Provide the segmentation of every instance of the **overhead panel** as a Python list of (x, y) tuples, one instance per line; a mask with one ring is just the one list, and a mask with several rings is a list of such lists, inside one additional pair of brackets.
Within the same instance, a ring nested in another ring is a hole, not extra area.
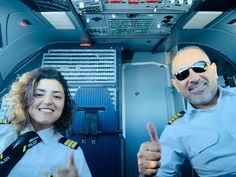
[(77, 12), (77, 13), (81, 15), (85, 13), (97, 13), (101, 11), (103, 11), (103, 6), (102, 1), (98, 0), (71, 0), (71, 1)]
[(82, 18), (86, 26), (86, 28), (88, 32), (91, 36), (101, 36), (108, 35), (108, 30), (106, 28), (106, 23), (105, 18), (106, 20), (105, 14), (88, 14), (83, 16), (82, 17)]
[(186, 12), (192, 5), (196, 0), (144, 0), (71, 0), (72, 3), (76, 10), (78, 14), (91, 13), (99, 13), (97, 12), (108, 13), (116, 12), (123, 13), (131, 12), (142, 13), (152, 13), (156, 12), (161, 13), (169, 11), (167, 10), (174, 11), (177, 13)]
[(105, 18), (105, 22), (107, 29), (107, 34), (110, 35), (115, 35), (120, 36), (124, 35), (131, 36), (136, 36), (159, 35), (164, 36), (169, 33), (177, 18), (179, 18), (180, 14), (176, 14), (168, 15), (163, 14), (119, 14), (115, 15), (111, 14), (112, 15), (106, 15)]
[(150, 29), (154, 22), (154, 19), (147, 16), (148, 15), (142, 14), (119, 14), (115, 16), (117, 17), (115, 18), (106, 18), (106, 22), (108, 27), (108, 34), (111, 35), (146, 35)]
[(137, 40), (138, 39), (156, 39), (156, 41), (166, 37), (171, 31), (171, 30), (183, 14), (187, 13), (189, 9), (196, 0), (71, 0), (73, 6), (80, 17), (88, 33), (93, 40), (97, 42), (103, 42), (103, 39), (109, 38), (116, 39), (124, 39), (123, 42), (127, 39)]
[(114, 12), (121, 13), (127, 13), (131, 12), (142, 13), (164, 13), (172, 11), (176, 13), (185, 13), (193, 4), (193, 3), (198, 0), (71, 0), (72, 3), (77, 13), (83, 15), (89, 13), (116, 13)]

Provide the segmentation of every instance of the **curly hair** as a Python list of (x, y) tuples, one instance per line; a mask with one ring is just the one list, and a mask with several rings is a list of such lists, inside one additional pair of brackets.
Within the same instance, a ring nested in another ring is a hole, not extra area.
[(58, 81), (62, 85), (64, 92), (65, 96), (65, 100), (64, 107), (62, 113), (60, 117), (54, 124), (54, 129), (58, 131), (62, 131), (66, 130), (69, 126), (72, 120), (72, 116), (74, 111), (74, 104), (71, 97), (66, 81), (59, 71), (51, 67), (44, 67), (38, 68), (33, 70), (29, 72), (24, 73), (19, 79), (12, 84), (10, 92), (7, 96), (10, 100), (9, 103), (8, 118), (12, 123), (14, 128), (19, 132), (25, 128), (28, 123), (30, 119), (29, 110), (30, 106), (33, 104), (34, 98), (34, 90), (37, 85), (41, 79), (54, 79)]

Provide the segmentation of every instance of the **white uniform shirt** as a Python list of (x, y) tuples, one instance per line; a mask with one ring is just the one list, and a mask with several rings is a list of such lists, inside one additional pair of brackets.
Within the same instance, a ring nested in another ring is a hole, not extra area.
[(186, 112), (183, 117), (176, 120), (170, 125), (166, 127), (161, 136), (162, 154), (161, 167), (158, 171), (157, 177), (170, 177), (177, 176), (180, 167), (183, 163), (185, 159), (189, 159), (193, 167), (201, 177), (214, 177), (223, 175), (236, 174), (236, 127), (235, 123), (236, 119), (236, 88), (220, 88), (220, 96), (217, 105), (208, 110), (199, 109), (195, 109), (189, 104)]
[[(51, 173), (55, 176), (56, 169), (62, 167), (67, 167), (68, 165), (69, 155), (71, 152), (74, 156), (74, 160), (76, 168), (78, 172), (78, 177), (91, 177), (91, 174), (85, 159), (81, 148), (73, 149), (57, 141), (63, 136), (56, 132), (55, 132), (53, 128), (51, 127), (37, 132), (40, 137), (41, 137), (42, 141), (27, 151), (20, 161), (19, 161), (11, 171), (8, 177), (45, 177), (44, 173)], [(0, 152), (2, 152), (12, 143), (16, 140), (18, 136), (10, 124), (5, 125), (0, 125)], [(33, 130), (31, 125), (22, 131), (22, 134), (27, 132)]]

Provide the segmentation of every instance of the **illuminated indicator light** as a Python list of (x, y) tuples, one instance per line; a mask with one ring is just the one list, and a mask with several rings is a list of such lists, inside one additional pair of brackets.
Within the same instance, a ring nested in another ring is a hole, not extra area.
[(236, 23), (234, 23), (231, 25), (236, 27)]
[(158, 12), (157, 11), (157, 7), (154, 7), (154, 13)]
[(128, 0), (128, 3), (131, 4), (136, 4), (140, 3), (140, 0)]
[(79, 4), (79, 8), (84, 8), (84, 2), (80, 2)]
[(109, 0), (109, 3), (121, 3), (123, 1), (121, 0)]
[(18, 22), (18, 23), (20, 26), (25, 28), (27, 25), (21, 21)]
[(83, 47), (90, 47), (91, 45), (91, 44), (87, 38), (80, 38), (80, 46)]
[(83, 47), (90, 47), (92, 45), (89, 43), (81, 43), (80, 46)]
[(146, 3), (158, 3), (158, 0), (146, 0)]
[(113, 20), (114, 19), (116, 18), (116, 14), (112, 14), (111, 16)]

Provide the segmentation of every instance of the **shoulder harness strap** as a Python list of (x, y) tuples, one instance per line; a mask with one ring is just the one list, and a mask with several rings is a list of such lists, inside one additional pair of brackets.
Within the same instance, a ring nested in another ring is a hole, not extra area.
[(71, 140), (65, 137), (63, 137), (59, 139), (59, 142), (73, 149), (77, 149), (79, 146), (78, 142)]
[(176, 120), (182, 117), (183, 117), (183, 116), (185, 113), (185, 111), (182, 111), (178, 113), (174, 116), (172, 117), (171, 118), (168, 122), (168, 125), (170, 125)]
[(10, 124), (10, 121), (7, 119), (0, 119), (0, 124)]

